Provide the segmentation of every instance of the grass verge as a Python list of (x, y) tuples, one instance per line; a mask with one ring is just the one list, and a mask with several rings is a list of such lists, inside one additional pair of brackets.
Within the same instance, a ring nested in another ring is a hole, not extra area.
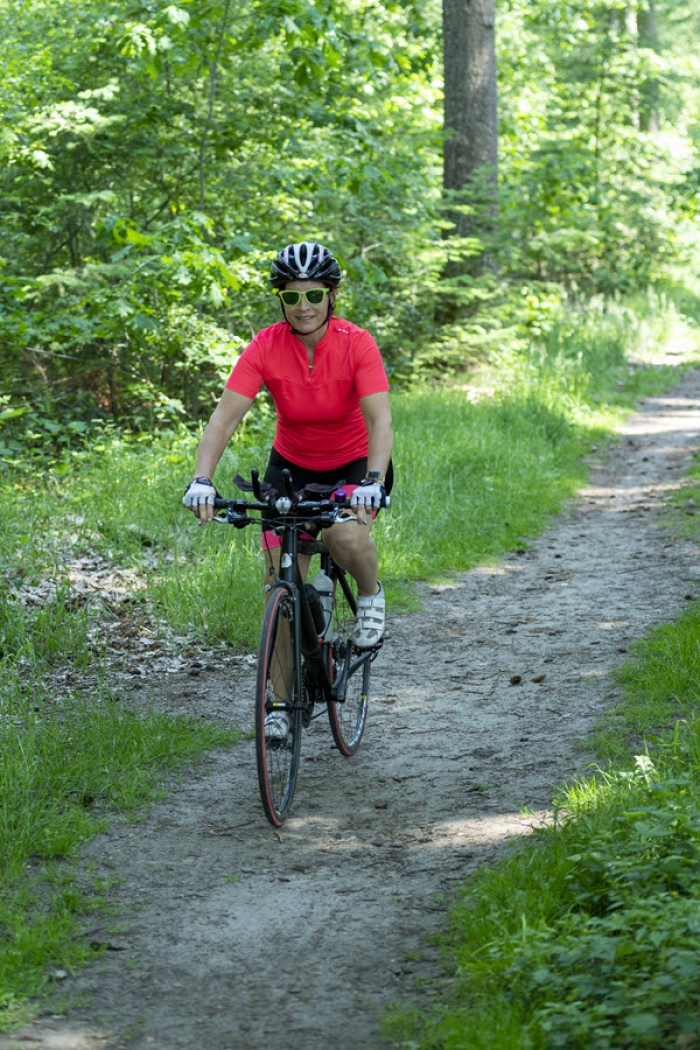
[(450, 985), (446, 997), (429, 1012), (388, 1016), (385, 1035), (412, 1050), (526, 1050), (691, 1047), (699, 1045), (700, 958), (697, 951), (700, 916), (700, 605), (694, 603), (676, 623), (656, 628), (634, 646), (629, 660), (616, 672), (622, 698), (598, 726), (592, 744), (610, 758), (609, 767), (559, 793), (553, 825), (536, 831), (514, 856), (471, 877), (449, 919), (449, 931), (442, 944)]
[(395, 1018), (386, 1033), (403, 1045), (423, 1050), (468, 1048), (496, 1050), (637, 1048), (695, 1046), (700, 1029), (697, 1007), (700, 979), (697, 939), (700, 928), (700, 775), (700, 723), (694, 719), (657, 747), (655, 761), (641, 755), (633, 766), (576, 785), (559, 797), (563, 813), (553, 827), (540, 831), (519, 853), (494, 867), (477, 873), (452, 913), (447, 947), (451, 953), (453, 980), (448, 996), (430, 1015)]

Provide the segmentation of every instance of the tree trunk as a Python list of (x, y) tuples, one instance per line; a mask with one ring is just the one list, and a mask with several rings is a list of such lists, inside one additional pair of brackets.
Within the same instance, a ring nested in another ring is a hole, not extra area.
[(199, 209), (202, 213), (205, 209), (205, 156), (209, 131), (211, 126), (217, 85), (218, 67), (226, 31), (232, 0), (226, 0), (219, 29), (216, 50), (209, 69), (209, 96), (207, 113), (199, 147), (199, 180), (200, 184)]
[[(625, 27), (628, 35), (632, 42), (632, 47), (636, 53), (638, 43), (638, 24), (637, 9), (630, 8), (625, 11)], [(638, 130), (640, 126), (640, 108), (637, 99), (633, 98), (631, 105), (631, 117), (633, 126)]]
[[(660, 127), (659, 114), (659, 86), (657, 78), (651, 77), (642, 86), (642, 106), (640, 116), (640, 123), (642, 130), (652, 133), (658, 132)], [(639, 11), (639, 42), (642, 47), (658, 52), (659, 46), (658, 31), (655, 0), (648, 0)]]
[(455, 225), (454, 233), (460, 236), (478, 236), (484, 226), (492, 225), (497, 205), (497, 150), (498, 146), (495, 38), (495, 0), (443, 0), (444, 116), (445, 143), (443, 153), (444, 185), (448, 198), (459, 195), (478, 209), (474, 215), (448, 209), (448, 217)]

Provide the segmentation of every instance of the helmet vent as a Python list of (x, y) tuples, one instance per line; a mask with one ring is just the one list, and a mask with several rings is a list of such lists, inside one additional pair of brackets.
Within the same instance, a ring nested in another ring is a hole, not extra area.
[(319, 280), (330, 287), (337, 287), (342, 278), (342, 271), (338, 262), (328, 249), (316, 242), (305, 241), (286, 246), (273, 262), (270, 277), (273, 286), (280, 288), (290, 281), (299, 280)]

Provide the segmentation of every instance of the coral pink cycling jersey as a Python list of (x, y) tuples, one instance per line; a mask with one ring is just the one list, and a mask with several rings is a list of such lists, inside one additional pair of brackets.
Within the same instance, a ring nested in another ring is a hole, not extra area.
[(274, 448), (290, 461), (308, 469), (328, 470), (367, 455), (368, 443), (366, 426), (359, 404), (360, 398), (390, 390), (378, 346), (368, 332), (347, 321), (332, 317), (325, 335), (315, 348), (313, 369), (309, 365), (306, 348), (292, 333), (287, 322), (281, 322), (260, 331), (242, 353), (225, 386), (246, 397), (255, 398), (263, 382), (273, 398), (277, 414)]

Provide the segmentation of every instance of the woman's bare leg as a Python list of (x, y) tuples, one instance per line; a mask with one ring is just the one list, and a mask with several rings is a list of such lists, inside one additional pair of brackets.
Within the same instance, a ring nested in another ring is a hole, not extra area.
[(378, 590), (378, 556), (376, 544), (371, 535), (372, 521), (368, 520), (366, 524), (360, 524), (353, 518), (350, 518), (323, 531), (323, 541), (330, 551), (334, 561), (353, 576), (357, 583), (359, 596), (374, 596)]

